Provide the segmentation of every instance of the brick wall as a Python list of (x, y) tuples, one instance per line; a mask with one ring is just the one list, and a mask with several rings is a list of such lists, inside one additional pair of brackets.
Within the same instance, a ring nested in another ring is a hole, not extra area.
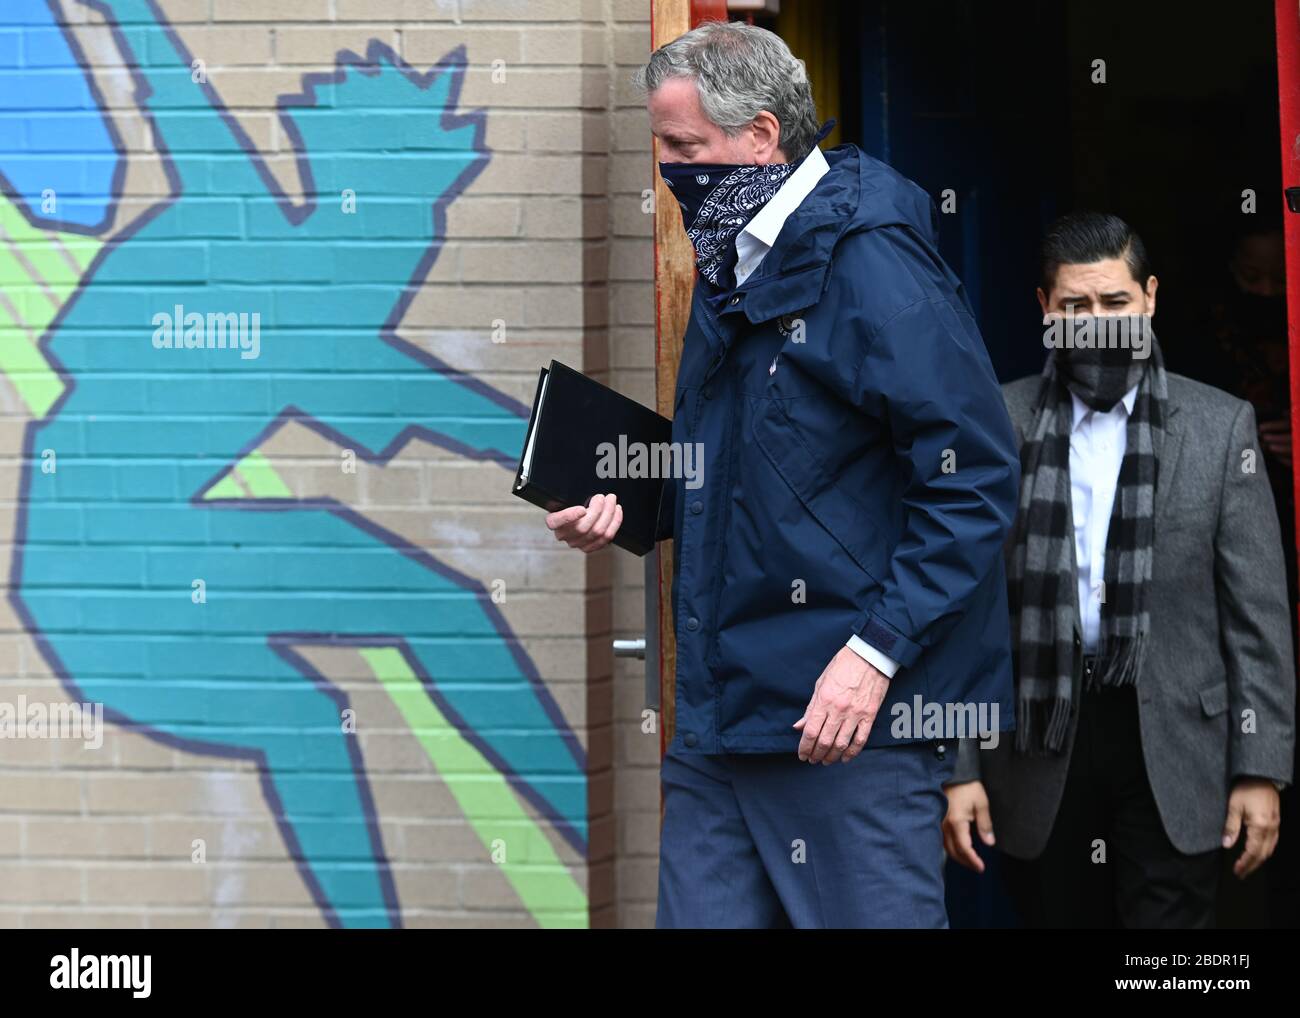
[[(607, 0), (14, 0), (0, 17), (0, 445), (9, 583), (0, 624), (0, 926), (644, 925), (653, 921), (658, 802), (656, 736), (641, 733), (641, 666), (611, 658), (611, 637), (642, 632), (641, 561), (613, 549), (587, 559), (555, 545), (537, 511), (507, 494), (538, 367), (554, 356), (653, 402), (652, 222), (640, 207), (651, 173), (646, 117), (626, 78), (649, 49), (648, 3)], [(213, 338), (225, 313), (251, 316), (236, 350)], [(62, 710), (61, 738), (38, 723)]]
[[(612, 385), (649, 406), (655, 406), (655, 377), (653, 217), (645, 212), (644, 190), (654, 185), (649, 119), (642, 100), (629, 84), (634, 69), (646, 60), (650, 51), (649, 3), (626, 0), (613, 5), (614, 21), (609, 43), (610, 62), (614, 68), (611, 97), (609, 198), (611, 235), (609, 344)], [(626, 927), (653, 927), (656, 899), (659, 816), (659, 735), (645, 729), (644, 665), (636, 660), (618, 659), (616, 668), (615, 727), (615, 804), (618, 827), (618, 878), (619, 924)], [(638, 637), (645, 634), (643, 561), (616, 551), (612, 554), (614, 623), (619, 637)]]

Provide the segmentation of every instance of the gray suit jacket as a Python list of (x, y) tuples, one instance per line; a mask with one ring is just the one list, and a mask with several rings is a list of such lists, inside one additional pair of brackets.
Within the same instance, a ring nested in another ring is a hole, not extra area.
[[(1254, 776), (1290, 782), (1293, 776), (1295, 685), (1289, 606), (1277, 515), (1257, 442), (1253, 407), (1221, 391), (1171, 373), (1166, 441), (1159, 466), (1150, 615), (1150, 643), (1137, 687), (1143, 757), (1161, 819), (1174, 847), (1185, 853), (1205, 852), (1220, 844), (1229, 791), (1235, 777)], [(1044, 849), (1060, 804), (1077, 723), (1077, 707), (1071, 718), (1065, 753), (1049, 758), (1013, 756), (1014, 735), (1008, 732), (997, 748), (980, 748), (974, 740), (961, 740), (953, 783), (981, 779), (986, 786), (998, 847), (1016, 858), (1036, 858)], [(1031, 422), (1037, 376), (1009, 383), (1002, 388), (1019, 444)], [(1074, 703), (1080, 702), (1082, 651), (1075, 660)]]

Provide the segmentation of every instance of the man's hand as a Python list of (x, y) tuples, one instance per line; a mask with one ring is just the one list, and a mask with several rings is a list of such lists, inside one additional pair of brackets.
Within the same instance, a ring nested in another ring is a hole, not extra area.
[(850, 648), (841, 648), (818, 679), (811, 699), (802, 718), (792, 726), (803, 731), (797, 754), (801, 761), (828, 764), (838, 761), (847, 763), (860, 753), (866, 742), (877, 713), (886, 693), (889, 679)]
[(1222, 843), (1225, 849), (1231, 848), (1238, 840), (1242, 824), (1246, 827), (1246, 848), (1233, 866), (1234, 875), (1242, 880), (1255, 871), (1273, 854), (1279, 838), (1280, 808), (1278, 791), (1270, 780), (1256, 778), (1240, 778), (1234, 785), (1229, 799)]
[(546, 526), (555, 533), (556, 540), (587, 553), (594, 552), (609, 543), (617, 533), (623, 519), (623, 509), (617, 503), (615, 495), (596, 494), (587, 507), (573, 506), (547, 515)]
[(983, 843), (991, 847), (995, 842), (987, 793), (981, 781), (976, 780), (946, 786), (945, 791), (948, 798), (948, 811), (942, 826), (945, 853), (960, 865), (979, 873), (985, 872), (985, 864), (973, 847), (970, 825), (975, 824)]

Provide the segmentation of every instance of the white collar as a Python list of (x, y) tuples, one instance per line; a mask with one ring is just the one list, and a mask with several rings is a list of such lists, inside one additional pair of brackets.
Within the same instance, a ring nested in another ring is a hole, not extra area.
[[(1071, 391), (1073, 410), (1072, 430), (1077, 428), (1082, 419), (1095, 411)], [(1120, 403), (1125, 409), (1127, 415), (1131, 415), (1135, 404), (1138, 385), (1134, 385), (1123, 396)], [(1112, 407), (1108, 413), (1113, 413), (1116, 408)]]
[(807, 156), (764, 206), (741, 231), (741, 235), (750, 235), (767, 249), (775, 245), (776, 239), (789, 216), (795, 211), (813, 189), (829, 167), (820, 149), (814, 146)]

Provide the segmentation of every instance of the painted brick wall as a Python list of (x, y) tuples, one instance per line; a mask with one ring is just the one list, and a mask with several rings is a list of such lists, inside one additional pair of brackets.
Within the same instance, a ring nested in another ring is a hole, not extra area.
[[(0, 625), (0, 926), (643, 925), (652, 922), (658, 809), (657, 736), (642, 734), (640, 665), (611, 659), (611, 637), (641, 633), (641, 562), (614, 550), (587, 559), (556, 546), (535, 510), (507, 494), (538, 367), (555, 356), (653, 402), (650, 219), (640, 207), (651, 173), (646, 117), (626, 78), (649, 49), (648, 3), (630, 0), (7, 0), (0, 12), (0, 471), (8, 578)], [(61, 713), (59, 738), (39, 722)]]

